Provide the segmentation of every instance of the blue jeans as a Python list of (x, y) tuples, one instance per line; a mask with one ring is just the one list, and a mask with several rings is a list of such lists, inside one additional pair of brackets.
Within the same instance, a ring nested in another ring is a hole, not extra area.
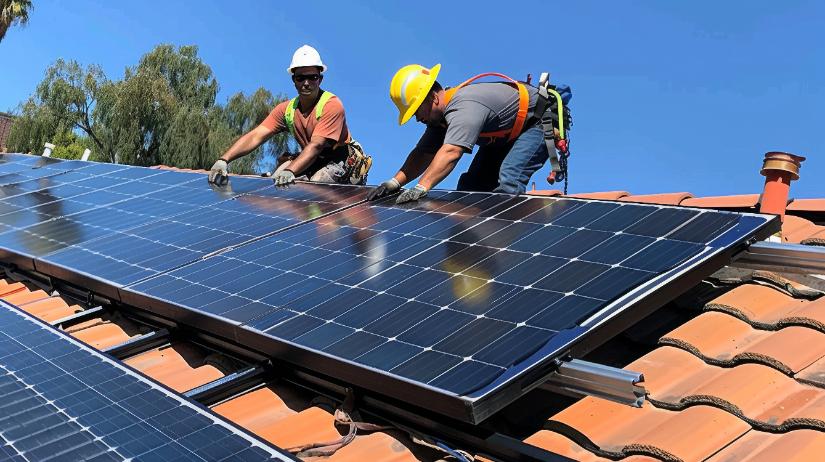
[(530, 179), (534, 173), (540, 169), (548, 159), (549, 155), (544, 139), (543, 131), (540, 124), (536, 124), (522, 133), (516, 140), (510, 143), (496, 143), (480, 147), (467, 171), (460, 176), (456, 190), (471, 191), (499, 192), (513, 194), (520, 194), (525, 192)]

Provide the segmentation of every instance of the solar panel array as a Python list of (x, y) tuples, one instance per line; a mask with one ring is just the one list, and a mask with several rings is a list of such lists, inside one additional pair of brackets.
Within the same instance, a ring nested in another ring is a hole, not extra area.
[(183, 398), (13, 307), (0, 302), (0, 396), (0, 459), (11, 461), (73, 460), (81, 461), (166, 460), (276, 460), (285, 461), (293, 458), (230, 425), (206, 409)]
[[(52, 274), (64, 269), (109, 278), (122, 301), (194, 324), (215, 334), (246, 343), (277, 358), (453, 416), (477, 422), (529, 389), (551, 370), (549, 364), (596, 331), (600, 325), (642, 304), (652, 294), (679, 291), (678, 283), (687, 272), (711, 272), (724, 263), (716, 258), (756, 233), (769, 233), (777, 221), (763, 216), (630, 203), (437, 191), (417, 203), (396, 207), (391, 199), (365, 205), (363, 188), (301, 184), (286, 190), (275, 189), (268, 180), (252, 180), (248, 191), (216, 203), (199, 203), (196, 209), (84, 242), (35, 258), (36, 269)], [(224, 217), (225, 210), (288, 221), (259, 224), (256, 217), (241, 226), (237, 216)], [(209, 192), (201, 175), (187, 175), (194, 190)], [(133, 197), (131, 213), (140, 213), (146, 196)], [(276, 212), (261, 212), (262, 203), (280, 204)], [(96, 212), (104, 219), (113, 207), (107, 205)], [(211, 237), (229, 230), (238, 238)], [(139, 246), (144, 240), (171, 247)], [(194, 221), (203, 235), (189, 232)], [(95, 271), (109, 261), (112, 269)], [(8, 243), (0, 233), (0, 248)]]

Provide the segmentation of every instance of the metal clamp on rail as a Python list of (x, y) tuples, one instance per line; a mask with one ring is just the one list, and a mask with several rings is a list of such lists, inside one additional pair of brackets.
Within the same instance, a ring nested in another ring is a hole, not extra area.
[(573, 397), (593, 396), (636, 407), (641, 407), (645, 399), (646, 391), (643, 385), (644, 379), (643, 374), (576, 359), (562, 362), (557, 371), (540, 388), (549, 391)]
[(734, 259), (730, 266), (742, 268), (791, 273), (814, 274), (825, 274), (825, 248), (794, 244), (786, 244), (770, 242), (758, 242), (750, 245), (746, 250), (739, 253)]

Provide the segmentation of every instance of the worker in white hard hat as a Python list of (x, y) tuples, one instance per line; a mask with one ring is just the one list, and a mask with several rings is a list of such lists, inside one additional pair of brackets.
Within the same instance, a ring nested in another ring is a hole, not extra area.
[(228, 163), (251, 152), (277, 133), (289, 131), (301, 148), (300, 152), (294, 155), (288, 153), (279, 157), (279, 164), (272, 177), (277, 186), (282, 186), (299, 179), (317, 182), (365, 184), (371, 161), (357, 142), (353, 140), (347, 126), (343, 104), (337, 96), (320, 88), (327, 66), (323, 63), (317, 50), (305, 44), (296, 50), (287, 71), (291, 76), (298, 94), (295, 98), (279, 103), (261, 124), (238, 139), (215, 163), (211, 169), (208, 180), (211, 184), (224, 185), (228, 180)]

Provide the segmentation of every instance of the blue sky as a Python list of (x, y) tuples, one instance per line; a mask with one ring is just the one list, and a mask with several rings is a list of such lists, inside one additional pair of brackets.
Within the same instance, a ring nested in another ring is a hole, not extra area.
[[(0, 46), (0, 110), (12, 109), (31, 94), (49, 64), (59, 57), (100, 64), (110, 78), (122, 78), (123, 70), (159, 43), (198, 45), (202, 59), (211, 66), (220, 84), (219, 102), (238, 91), (250, 92), (260, 86), (291, 96), (295, 92), (285, 70), (295, 49), (305, 43), (316, 47), (329, 67), (323, 86), (343, 98), (351, 131), (375, 160), (370, 182), (380, 182), (395, 172), (424, 129), (420, 124), (397, 125), (397, 111), (388, 96), (389, 81), (396, 70), (406, 64), (443, 65), (440, 82), (450, 85), (481, 72), (496, 71), (518, 78), (550, 70), (554, 81), (571, 84), (574, 93), (570, 192), (628, 190), (638, 194), (683, 191), (705, 196), (761, 192), (763, 178), (758, 174), (764, 152), (781, 150), (807, 156), (800, 179), (791, 188), (795, 197), (825, 197), (823, 147), (820, 126), (825, 119), (825, 27), (825, 3), (813, 1), (652, 1), (612, 2), (580, 1), (513, 3), (496, 2), (304, 1), (164, 1), (120, 2), (81, 0), (38, 0), (26, 28), (12, 28)], [(441, 187), (452, 187), (470, 160), (469, 154)], [(546, 189), (547, 166), (533, 178), (539, 189)]]

